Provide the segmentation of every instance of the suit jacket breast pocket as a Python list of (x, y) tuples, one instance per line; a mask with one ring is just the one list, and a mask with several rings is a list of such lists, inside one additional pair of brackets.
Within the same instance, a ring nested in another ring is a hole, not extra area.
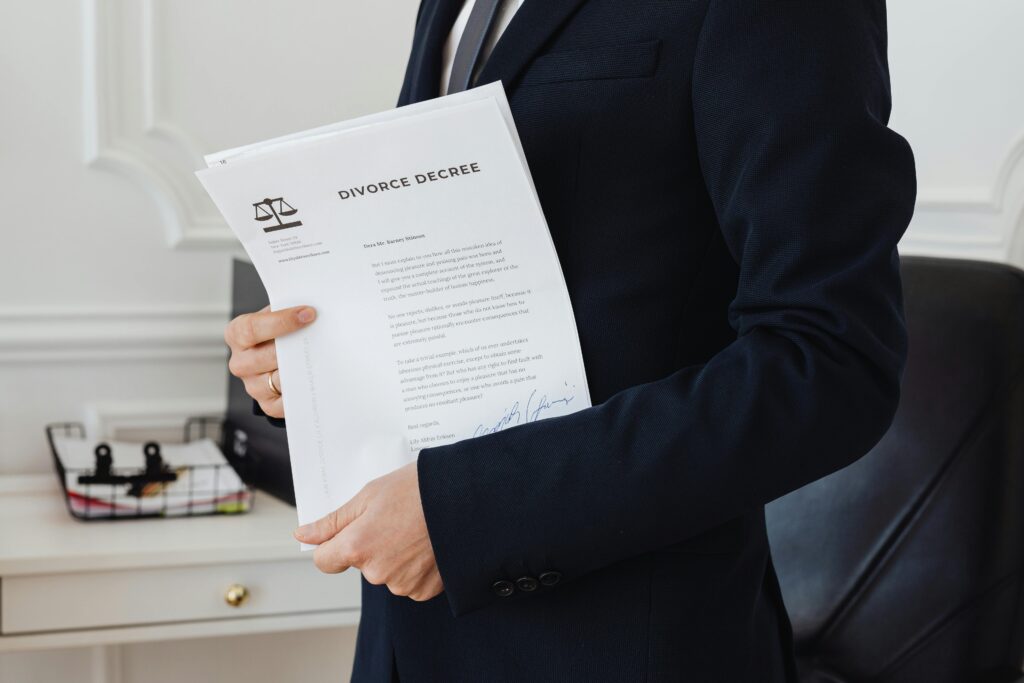
[(572, 81), (639, 78), (653, 75), (657, 66), (660, 40), (653, 41), (547, 53), (537, 57), (524, 73), (521, 83), (527, 85)]

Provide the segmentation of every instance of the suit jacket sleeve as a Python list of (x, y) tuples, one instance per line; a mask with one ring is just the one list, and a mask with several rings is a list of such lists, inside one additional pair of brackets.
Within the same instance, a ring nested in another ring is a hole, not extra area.
[[(686, 540), (847, 465), (871, 449), (889, 427), (897, 404), (906, 344), (896, 246), (912, 215), (916, 189), (913, 155), (905, 141), (886, 127), (890, 104), (883, 1), (710, 0), (696, 51), (692, 97), (699, 162), (724, 240), (739, 265), (739, 283), (728, 315), (738, 337), (703, 365), (682, 368), (664, 379), (626, 389), (593, 408), (445, 446), (423, 449), (418, 458), (421, 497), (431, 540), (452, 611), (458, 616), (497, 600), (489, 588), (494, 581), (555, 568), (567, 581), (615, 562)], [(523, 599), (543, 599), (541, 591)]]

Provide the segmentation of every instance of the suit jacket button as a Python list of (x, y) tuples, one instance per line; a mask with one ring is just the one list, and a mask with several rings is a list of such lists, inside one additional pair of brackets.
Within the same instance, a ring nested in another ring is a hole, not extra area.
[(561, 580), (561, 573), (557, 571), (547, 571), (540, 574), (538, 578), (541, 584), (545, 586), (554, 586)]
[(506, 597), (510, 596), (514, 593), (515, 587), (511, 581), (505, 580), (498, 580), (492, 584), (492, 590), (498, 597)]
[(515, 582), (516, 586), (520, 591), (527, 592), (531, 592), (537, 589), (538, 585), (539, 585), (537, 579), (529, 576), (524, 576), (519, 578)]

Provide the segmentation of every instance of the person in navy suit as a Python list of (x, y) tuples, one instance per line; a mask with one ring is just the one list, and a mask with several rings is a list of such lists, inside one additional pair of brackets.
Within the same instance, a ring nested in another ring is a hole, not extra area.
[[(884, 0), (526, 0), (468, 66), (447, 53), (463, 0), (422, 0), (399, 104), (438, 97), (445, 72), (462, 70), (473, 84), (503, 82), (567, 282), (594, 404), (588, 409), (420, 452), (417, 462), (373, 482), (337, 512), (295, 533), (302, 540), (319, 544), (314, 560), (324, 572), (359, 567), (365, 580), (353, 680), (420, 682), (685, 682), (766, 683), (797, 680), (788, 621), (766, 539), (764, 504), (849, 464), (867, 452), (887, 430), (897, 405), (906, 347), (897, 243), (911, 219), (916, 191), (914, 160), (907, 142), (886, 126), (891, 107)], [(243, 316), (228, 327), (233, 367), (266, 414), (282, 418), (272, 339), (312, 320), (306, 307)]]

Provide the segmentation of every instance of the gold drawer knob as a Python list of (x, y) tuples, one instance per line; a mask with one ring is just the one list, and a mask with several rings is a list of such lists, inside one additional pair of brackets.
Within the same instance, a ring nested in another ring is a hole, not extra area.
[(233, 584), (226, 590), (224, 598), (227, 604), (233, 607), (240, 607), (246, 602), (249, 596), (249, 591), (245, 586), (238, 584)]

